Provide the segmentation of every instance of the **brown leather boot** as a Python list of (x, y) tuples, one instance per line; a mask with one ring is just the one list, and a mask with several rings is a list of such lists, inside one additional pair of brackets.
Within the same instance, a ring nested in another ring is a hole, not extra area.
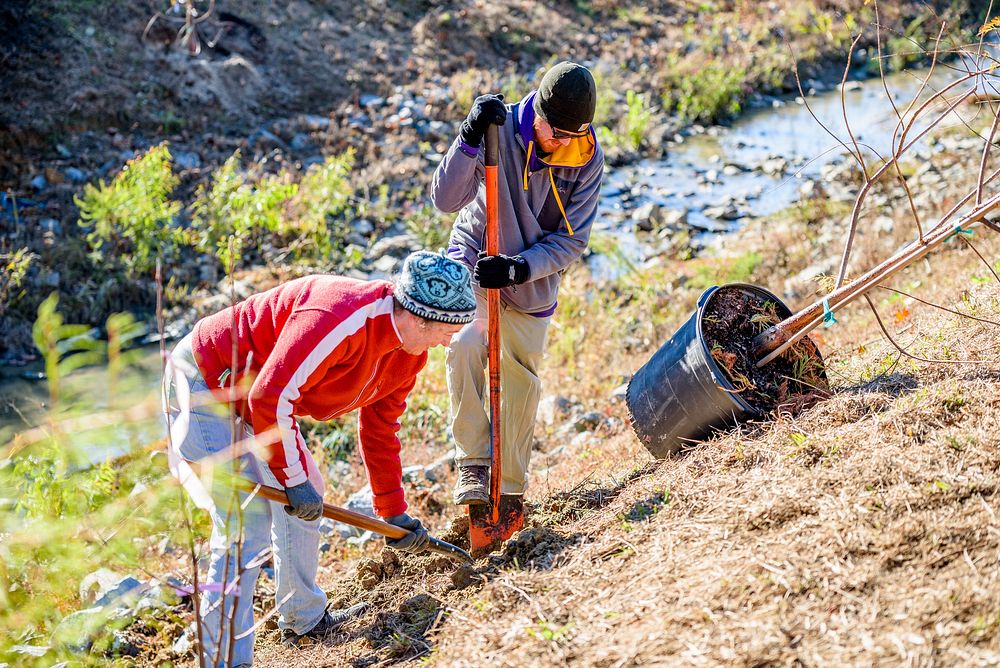
[(454, 503), (458, 505), (481, 505), (489, 503), (489, 467), (484, 465), (459, 465), (458, 476), (453, 497)]

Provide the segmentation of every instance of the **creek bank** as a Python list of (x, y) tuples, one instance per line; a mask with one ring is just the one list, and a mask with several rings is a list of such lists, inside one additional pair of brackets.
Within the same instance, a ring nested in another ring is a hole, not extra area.
[[(529, 3), (516, 3), (520, 39), (511, 39), (510, 15), (488, 5), (457, 5), (424, 11), (385, 11), (353, 3), (336, 2), (332, 8), (300, 5), (266, 7), (234, 0), (208, 23), (227, 27), (195, 59), (178, 52), (168, 29), (173, 19), (162, 17), (144, 33), (150, 18), (141, 7), (131, 7), (106, 17), (98, 9), (74, 18), (84, 28), (72, 38), (55, 29), (45, 41), (36, 29), (11, 36), (25, 51), (12, 60), (9, 75), (14, 83), (30, 80), (37, 63), (24, 54), (72, 54), (84, 46), (89, 58), (112, 62), (116, 83), (103, 94), (94, 85), (72, 86), (68, 93), (46, 77), (39, 77), (0, 134), (0, 148), (12, 168), (0, 169), (0, 188), (17, 194), (25, 206), (0, 208), (0, 228), (15, 228), (0, 249), (29, 247), (38, 257), (25, 285), (28, 296), (60, 290), (69, 322), (98, 322), (115, 309), (148, 313), (153, 290), (149, 281), (106, 281), (87, 290), (111, 298), (94, 304), (80, 288), (91, 279), (72, 200), (85, 182), (109, 178), (130, 158), (162, 140), (170, 141), (181, 180), (179, 195), (184, 200), (234, 151), (270, 170), (289, 165), (303, 170), (332, 154), (354, 149), (360, 166), (354, 177), (358, 201), (373, 202), (374, 184), (388, 185), (387, 206), (412, 210), (411, 194), (421, 190), (453, 137), (472, 97), (480, 91), (504, 89), (511, 99), (529, 90), (532, 78), (549, 56), (570, 50), (595, 67), (612, 94), (604, 122), (621, 134), (626, 90), (635, 89), (655, 101), (670, 54), (696, 52), (703, 46), (683, 30), (684, 15), (616, 11), (600, 6), (556, 11)], [(647, 128), (636, 150), (607, 145), (609, 161), (619, 165), (672, 152), (677, 142), (707, 130), (650, 105)], [(712, 16), (713, 34), (725, 35), (722, 46), (706, 56), (728, 63), (741, 41), (759, 39), (762, 55), (775, 35), (750, 29), (792, 20), (794, 7), (772, 1), (765, 11), (733, 26), (724, 13)], [(838, 79), (842, 49), (831, 34), (802, 30), (783, 33), (781, 40), (791, 39), (814, 55), (801, 64), (807, 89), (820, 93)], [(0, 344), (0, 357), (16, 362), (32, 350), (29, 328), (36, 300), (30, 297), (1, 319), (10, 336)], [(792, 92), (789, 71), (777, 77), (761, 64), (737, 95), (750, 107), (774, 104), (772, 95)], [(208, 288), (220, 277), (217, 267), (196, 257), (175, 268), (179, 282), (194, 290)], [(745, 202), (722, 202), (714, 217), (691, 214), (692, 224), (708, 233), (727, 229), (748, 211)], [(374, 230), (353, 235), (346, 246), (362, 249), (387, 231), (388, 221), (372, 220)], [(22, 25), (39, 27), (32, 11), (18, 10), (0, 17), (0, 31)], [(149, 90), (125, 94), (138, 80), (163, 89), (165, 99), (152, 104)], [(885, 20), (921, 14), (919, 4), (888, 8)], [(53, 109), (52, 100), (71, 100), (71, 123)], [(855, 55), (855, 62), (871, 61), (868, 36)], [(361, 270), (390, 273), (393, 261), (373, 258), (380, 265)], [(141, 46), (121, 42), (121, 35), (144, 34)], [(340, 261), (316, 270), (344, 271)], [(69, 66), (67, 82), (84, 73)], [(115, 58), (125, 47), (134, 52), (131, 58)], [(333, 45), (318, 53), (315, 44)], [(540, 29), (562, 24), (567, 30)], [(746, 53), (735, 61), (746, 66)]]

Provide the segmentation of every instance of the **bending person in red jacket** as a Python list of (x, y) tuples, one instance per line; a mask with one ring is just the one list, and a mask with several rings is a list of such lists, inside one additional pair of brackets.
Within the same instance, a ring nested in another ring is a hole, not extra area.
[[(330, 420), (359, 408), (359, 443), (377, 514), (412, 534), (388, 545), (406, 551), (421, 551), (429, 541), (425, 528), (406, 513), (400, 463), (399, 419), (431, 346), (445, 345), (463, 325), (473, 320), (476, 307), (469, 270), (462, 263), (422, 250), (407, 257), (396, 283), (316, 275), (293, 280), (199, 321), (191, 333), (175, 347), (173, 358), (185, 371), (194, 396), (212, 397), (202, 404), (222, 404), (224, 409), (197, 407), (190, 413), (190, 427), (179, 452), (188, 462), (225, 455), (232, 443), (228, 406), (232, 403), (247, 430), (255, 433), (257, 451), (239, 457), (240, 475), (286, 490), (291, 505), (283, 507), (255, 497), (243, 509), (243, 543), (236, 551), (236, 515), (226, 518), (229, 494), (220, 490), (213, 515), (212, 554), (202, 602), (202, 650), (209, 665), (250, 666), (253, 660), (253, 592), (260, 565), (273, 557), (280, 625), (286, 637), (323, 635), (359, 612), (359, 605), (345, 611), (328, 611), (326, 595), (315, 583), (319, 551), (319, 519), (322, 511), (323, 481), (304, 441), (295, 417)], [(234, 618), (232, 658), (229, 663), (229, 617)]]

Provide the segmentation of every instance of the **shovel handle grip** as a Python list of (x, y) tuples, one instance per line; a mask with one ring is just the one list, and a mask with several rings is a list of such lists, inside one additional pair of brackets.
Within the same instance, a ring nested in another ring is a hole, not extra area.
[[(369, 516), (329, 504), (323, 503), (323, 517), (345, 523), (356, 527), (374, 532), (392, 539), (400, 539), (410, 534), (407, 530)], [(289, 505), (287, 494), (283, 491), (269, 486), (261, 485), (255, 488), (258, 495), (273, 502)]]
[[(369, 516), (333, 505), (324, 503), (322, 515), (327, 518), (377, 533), (392, 539), (398, 539), (406, 537), (410, 532), (405, 529)], [(427, 549), (448, 556), (455, 557), (469, 562), (473, 561), (472, 557), (464, 550), (456, 546), (431, 536)], [(285, 505), (289, 504), (287, 494), (282, 490), (268, 486), (248, 483), (247, 487), (250, 491), (255, 490), (258, 495), (268, 500)]]

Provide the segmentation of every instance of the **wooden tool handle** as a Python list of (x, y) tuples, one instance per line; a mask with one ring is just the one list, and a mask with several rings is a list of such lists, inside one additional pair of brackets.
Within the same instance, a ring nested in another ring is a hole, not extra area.
[[(411, 534), (407, 530), (369, 516), (329, 504), (324, 503), (322, 516), (327, 518), (377, 533), (392, 539), (399, 539)], [(433, 537), (429, 537), (429, 544), (426, 548), (431, 551), (461, 559), (472, 564), (473, 560), (468, 552), (456, 546)], [(278, 503), (289, 505), (287, 494), (283, 490), (263, 485), (257, 485), (247, 480), (246, 488), (250, 491), (256, 490), (257, 494), (266, 499)]]
[[(342, 522), (362, 529), (369, 530), (392, 539), (400, 539), (410, 534), (407, 530), (369, 516), (329, 504), (323, 503), (323, 517)], [(268, 486), (261, 485), (256, 488), (259, 495), (268, 500), (283, 504), (290, 505), (287, 495), (284, 491)]]

